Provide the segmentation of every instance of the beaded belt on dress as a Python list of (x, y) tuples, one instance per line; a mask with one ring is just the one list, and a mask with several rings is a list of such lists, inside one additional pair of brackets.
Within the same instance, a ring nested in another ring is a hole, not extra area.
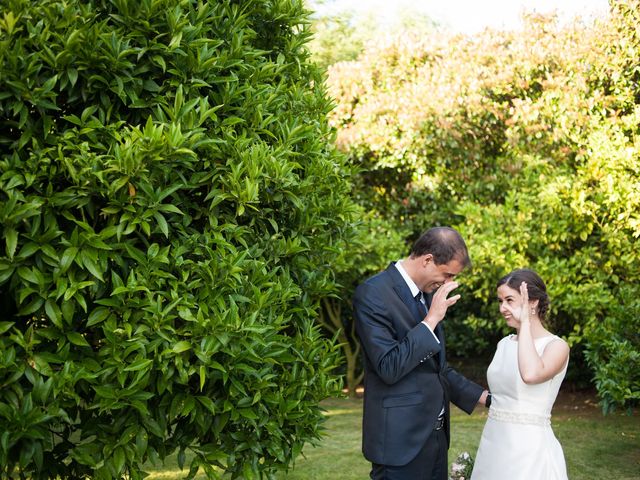
[(511, 423), (546, 426), (550, 425), (550, 415), (516, 412), (497, 409), (493, 407), (489, 409), (488, 417), (498, 421)]

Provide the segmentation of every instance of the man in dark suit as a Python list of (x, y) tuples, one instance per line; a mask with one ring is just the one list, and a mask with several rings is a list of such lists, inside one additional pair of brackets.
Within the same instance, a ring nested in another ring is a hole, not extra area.
[(442, 321), (448, 308), (460, 298), (459, 294), (446, 298), (459, 285), (452, 280), (470, 263), (466, 244), (457, 231), (447, 227), (435, 227), (423, 233), (413, 246), (409, 257), (392, 264), (384, 271), (368, 279), (357, 288), (353, 300), (357, 332), (365, 355), (364, 409), (363, 416), (363, 454), (372, 464), (371, 479), (379, 480), (448, 480), (447, 452), (450, 438), (449, 427), (449, 401), (470, 414), (478, 403), (486, 404), (487, 390), (468, 380), (447, 365)]

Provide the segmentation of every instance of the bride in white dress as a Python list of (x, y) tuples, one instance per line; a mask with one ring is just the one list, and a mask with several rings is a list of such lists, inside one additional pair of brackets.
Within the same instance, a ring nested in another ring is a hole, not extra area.
[(471, 480), (567, 480), (565, 461), (561, 446), (551, 429), (550, 414), (568, 365), (569, 347), (566, 342), (545, 329), (542, 322), (548, 310), (549, 300), (543, 280), (532, 270), (523, 269), (514, 271), (500, 280), (497, 289), (500, 311), (509, 326), (516, 329), (516, 335), (510, 335), (499, 342), (493, 359), (487, 371), (487, 378), (491, 395), (489, 414), (481, 438)]

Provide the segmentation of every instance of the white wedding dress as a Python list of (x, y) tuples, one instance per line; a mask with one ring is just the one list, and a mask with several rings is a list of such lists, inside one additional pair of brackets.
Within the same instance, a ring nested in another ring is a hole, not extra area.
[[(471, 480), (567, 480), (566, 466), (562, 449), (551, 428), (550, 422), (551, 410), (566, 372), (567, 364), (559, 374), (548, 381), (534, 385), (524, 384), (519, 372), (517, 356), (518, 344), (514, 335), (510, 335), (499, 342), (493, 359), (487, 371), (487, 378), (492, 397), (492, 401), (477, 453)], [(546, 346), (558, 336), (548, 336), (535, 340), (536, 349), (540, 355)]]

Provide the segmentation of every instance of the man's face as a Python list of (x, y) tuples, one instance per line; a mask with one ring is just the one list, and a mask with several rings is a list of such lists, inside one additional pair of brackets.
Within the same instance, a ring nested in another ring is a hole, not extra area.
[(431, 293), (438, 289), (443, 284), (452, 281), (464, 268), (462, 264), (457, 260), (453, 259), (448, 263), (440, 265), (436, 265), (432, 255), (428, 254), (422, 257), (421, 273), (419, 287), (423, 292)]

